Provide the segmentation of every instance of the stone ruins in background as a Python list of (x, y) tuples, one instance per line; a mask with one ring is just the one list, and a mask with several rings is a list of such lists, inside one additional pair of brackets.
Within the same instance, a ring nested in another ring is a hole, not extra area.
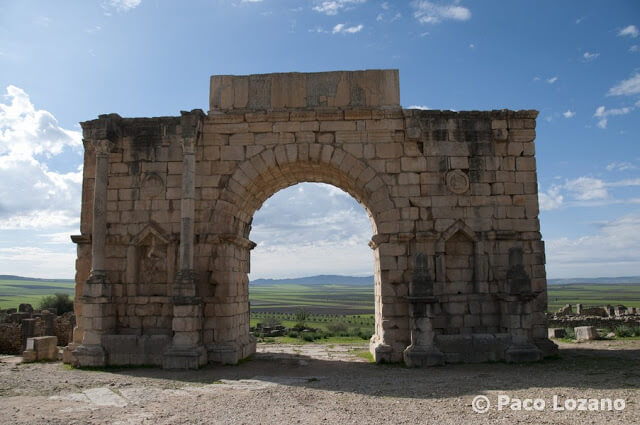
[(80, 366), (159, 364), (166, 368), (196, 368), (210, 362), (235, 363), (255, 352), (255, 340), (249, 332), (248, 275), (253, 242), (249, 239), (253, 214), (268, 198), (281, 189), (302, 182), (324, 182), (345, 190), (361, 203), (370, 216), (373, 236), (370, 243), (375, 259), (375, 333), (369, 345), (376, 362), (404, 362), (412, 366), (496, 360), (534, 361), (556, 353), (557, 347), (548, 339), (545, 317), (547, 302), (544, 247), (539, 230), (536, 166), (534, 144), (537, 111), (476, 111), (464, 112), (404, 109), (400, 106), (398, 70), (373, 70), (349, 72), (297, 73), (211, 77), (209, 113), (194, 110), (175, 117), (123, 118), (113, 113), (82, 123), (85, 151), (80, 235), (71, 237), (77, 245), (76, 305), (77, 325), (66, 358)]

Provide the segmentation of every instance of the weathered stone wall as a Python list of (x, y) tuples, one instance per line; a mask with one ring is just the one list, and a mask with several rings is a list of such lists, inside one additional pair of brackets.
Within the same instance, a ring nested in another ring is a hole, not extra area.
[[(173, 346), (205, 347), (209, 361), (237, 361), (253, 350), (249, 332), (248, 279), (250, 252), (254, 245), (249, 239), (253, 214), (274, 192), (300, 182), (325, 182), (347, 191), (365, 207), (371, 219), (374, 256), (376, 329), (371, 345), (376, 360), (399, 361), (418, 329), (412, 328), (407, 295), (417, 253), (425, 253), (436, 300), (429, 315), (434, 335), (509, 333), (513, 346), (549, 351), (545, 321), (546, 291), (544, 247), (539, 230), (534, 140), (536, 111), (463, 112), (407, 110), (399, 106), (398, 71), (366, 71), (354, 73), (280, 74), (240, 77), (212, 76), (210, 114), (193, 111), (178, 117), (124, 119), (112, 114), (84, 123), (85, 152), (81, 236), (75, 237), (78, 247), (76, 311), (80, 319), (74, 339), (77, 344), (100, 346), (100, 335), (173, 336)], [(95, 283), (83, 289), (90, 272), (93, 213), (104, 214), (93, 202), (97, 160), (94, 150), (99, 140), (109, 141), (105, 212), (104, 279), (97, 294)], [(108, 353), (96, 355), (104, 362), (108, 362)]]
[(21, 354), (25, 349), (26, 340), (30, 337), (51, 336), (57, 336), (59, 345), (64, 346), (70, 342), (70, 338), (75, 321), (74, 313), (66, 313), (60, 316), (54, 314), (49, 312), (34, 311), (29, 304), (29, 311), (22, 312), (18, 312), (14, 309), (8, 310), (0, 310), (0, 354)]

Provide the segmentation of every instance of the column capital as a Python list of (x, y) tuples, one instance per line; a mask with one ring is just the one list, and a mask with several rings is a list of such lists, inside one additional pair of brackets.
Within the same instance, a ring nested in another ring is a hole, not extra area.
[(108, 139), (95, 139), (90, 141), (94, 148), (97, 155), (108, 155), (114, 147), (114, 143)]
[(183, 149), (183, 154), (195, 154), (196, 137), (183, 137), (181, 141), (181, 145)]

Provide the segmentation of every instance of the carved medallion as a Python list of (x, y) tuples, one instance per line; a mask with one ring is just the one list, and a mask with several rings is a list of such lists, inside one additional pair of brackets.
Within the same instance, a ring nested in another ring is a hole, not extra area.
[(161, 177), (155, 173), (147, 173), (143, 178), (141, 186), (141, 194), (143, 199), (153, 199), (163, 194), (165, 190), (164, 183)]
[(448, 172), (445, 179), (447, 187), (451, 192), (458, 194), (464, 193), (468, 190), (470, 186), (469, 179), (466, 173), (460, 170), (453, 170)]

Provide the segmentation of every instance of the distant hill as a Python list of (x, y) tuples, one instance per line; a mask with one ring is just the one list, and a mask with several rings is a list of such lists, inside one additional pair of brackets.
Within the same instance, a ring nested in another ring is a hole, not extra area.
[(63, 283), (72, 283), (76, 281), (73, 279), (51, 279), (35, 278), (27, 277), (12, 275), (0, 275), (0, 280), (28, 281), (50, 282)]
[[(297, 284), (308, 285), (321, 285), (336, 284), (360, 286), (369, 285), (373, 285), (374, 279), (373, 275), (363, 277), (336, 275), (317, 275), (317, 276), (283, 279), (257, 279), (249, 283), (253, 285)], [(577, 284), (623, 284), (636, 283), (640, 284), (640, 276), (629, 276), (625, 277), (611, 277), (589, 278), (548, 279), (548, 285)]]
[(625, 277), (611, 277), (589, 278), (577, 278), (555, 279), (548, 279), (548, 285), (573, 284), (590, 284), (588, 283), (597, 284), (623, 284), (636, 283), (640, 284), (640, 276), (629, 276)]
[(288, 284), (315, 285), (326, 285), (335, 284), (359, 286), (373, 285), (374, 281), (374, 275), (364, 277), (333, 275), (317, 275), (317, 276), (283, 279), (258, 279), (250, 282), (251, 285), (265, 285)]

